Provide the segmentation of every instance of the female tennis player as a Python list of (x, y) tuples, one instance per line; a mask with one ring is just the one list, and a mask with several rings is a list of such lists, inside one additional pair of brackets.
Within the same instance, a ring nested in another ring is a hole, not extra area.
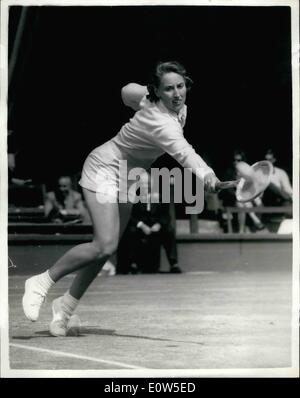
[(119, 199), (121, 195), (119, 161), (127, 161), (128, 171), (139, 166), (147, 171), (156, 159), (164, 153), (168, 153), (185, 168), (190, 168), (204, 184), (205, 189), (214, 191), (218, 180), (214, 172), (195, 151), (182, 135), (187, 112), (185, 103), (187, 91), (191, 88), (192, 81), (186, 74), (185, 68), (177, 62), (160, 62), (156, 66), (151, 83), (146, 87), (132, 82), (121, 89), (121, 94), (124, 104), (136, 111), (130, 121), (124, 125), (116, 136), (91, 152), (85, 161), (80, 182), (93, 225), (94, 236), (91, 242), (78, 245), (67, 252), (49, 269), (43, 273), (27, 279), (23, 299), (24, 313), (29, 320), (34, 321), (38, 319), (40, 308), (50, 288), (65, 275), (78, 271), (70, 287), (65, 295), (54, 300), (52, 304), (53, 318), (50, 324), (50, 333), (54, 336), (66, 336), (68, 329), (68, 324), (80, 299), (109, 257), (116, 251), (120, 237), (128, 222), (132, 205), (130, 201), (123, 203)]

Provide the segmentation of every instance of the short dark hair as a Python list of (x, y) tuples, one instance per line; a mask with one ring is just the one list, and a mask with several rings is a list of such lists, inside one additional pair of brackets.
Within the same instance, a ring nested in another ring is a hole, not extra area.
[(62, 179), (68, 179), (72, 184), (72, 180), (71, 176), (67, 175), (63, 175), (59, 176), (57, 180), (58, 182)]
[(159, 99), (155, 93), (155, 89), (158, 89), (162, 78), (164, 74), (172, 72), (176, 73), (180, 75), (184, 78), (186, 87), (189, 91), (193, 83), (192, 79), (186, 75), (186, 71), (183, 65), (176, 61), (169, 61), (167, 62), (158, 62), (155, 68), (150, 82), (147, 87), (149, 93), (146, 97), (152, 102), (157, 102)]
[(268, 149), (265, 154), (265, 156), (270, 155), (274, 157), (275, 159), (275, 154), (273, 150), (272, 149)]
[(235, 158), (236, 156), (240, 156), (242, 161), (246, 162), (246, 156), (243, 150), (239, 149), (235, 149), (237, 150), (234, 150), (233, 157)]

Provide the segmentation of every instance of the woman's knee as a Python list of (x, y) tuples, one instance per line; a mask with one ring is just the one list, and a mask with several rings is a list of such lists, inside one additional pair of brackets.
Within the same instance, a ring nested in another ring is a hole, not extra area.
[(115, 253), (117, 249), (118, 245), (118, 242), (114, 239), (107, 239), (104, 241), (100, 242), (96, 240), (93, 240), (92, 244), (95, 250), (95, 257), (98, 259), (105, 257), (109, 257)]

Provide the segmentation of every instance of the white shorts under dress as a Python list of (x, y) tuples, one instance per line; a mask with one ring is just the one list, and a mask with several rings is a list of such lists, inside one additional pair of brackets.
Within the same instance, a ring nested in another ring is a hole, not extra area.
[[(147, 159), (147, 160), (132, 158), (126, 151), (122, 151), (114, 141), (111, 140), (96, 148), (90, 153), (85, 161), (79, 183), (82, 187), (97, 193), (97, 197), (100, 201), (107, 202), (118, 202), (122, 196), (122, 198), (127, 197), (129, 189), (135, 181), (133, 180), (128, 180), (128, 174), (133, 168), (138, 167), (148, 170), (155, 159)], [(121, 162), (126, 160), (126, 164)]]

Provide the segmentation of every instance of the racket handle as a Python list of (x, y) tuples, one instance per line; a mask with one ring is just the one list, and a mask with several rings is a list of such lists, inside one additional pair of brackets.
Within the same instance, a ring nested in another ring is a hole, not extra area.
[(216, 185), (216, 190), (220, 190), (232, 188), (236, 188), (237, 184), (238, 184), (239, 180), (233, 180), (235, 181), (230, 181), (218, 182)]

